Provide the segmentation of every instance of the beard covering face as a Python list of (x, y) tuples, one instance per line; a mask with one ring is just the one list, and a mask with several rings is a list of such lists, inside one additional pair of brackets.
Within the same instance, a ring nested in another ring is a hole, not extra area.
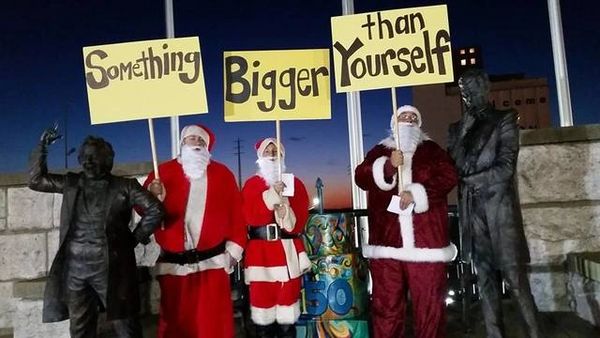
[[(279, 181), (278, 170), (278, 165), (279, 161), (278, 161), (277, 157), (260, 157), (256, 162), (258, 166), (258, 170), (257, 174), (264, 179), (266, 183), (271, 187), (275, 182)], [(281, 162), (281, 168), (283, 174), (286, 169), (284, 160), (282, 157)]]
[(183, 145), (181, 151), (181, 162), (183, 170), (187, 177), (191, 179), (197, 179), (202, 177), (205, 173), (210, 160), (211, 155), (205, 147), (185, 145)]
[(404, 153), (414, 153), (417, 147), (423, 140), (421, 129), (415, 124), (403, 122), (399, 122), (398, 125), (398, 131), (400, 150)]

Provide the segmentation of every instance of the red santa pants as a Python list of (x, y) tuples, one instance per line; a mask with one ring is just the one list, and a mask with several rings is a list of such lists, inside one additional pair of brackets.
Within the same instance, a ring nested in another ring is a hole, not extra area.
[(258, 325), (268, 325), (276, 322), (280, 324), (294, 324), (298, 318), (300, 314), (299, 300), (300, 296), (301, 284), (300, 278), (296, 278), (285, 282), (251, 282), (249, 286), (249, 291), (251, 310), (251, 316), (254, 323)]
[(233, 315), (229, 278), (224, 269), (212, 269), (184, 276), (163, 275), (158, 277), (161, 292), (160, 315), (158, 329), (158, 338), (230, 338), (234, 336)]
[(407, 292), (411, 293), (415, 338), (434, 338), (446, 336), (446, 319), (445, 302), (447, 287), (446, 263), (411, 263), (388, 259), (371, 259), (369, 264), (373, 282), (372, 308), (371, 308), (373, 329), (375, 338), (404, 338), (407, 301)]

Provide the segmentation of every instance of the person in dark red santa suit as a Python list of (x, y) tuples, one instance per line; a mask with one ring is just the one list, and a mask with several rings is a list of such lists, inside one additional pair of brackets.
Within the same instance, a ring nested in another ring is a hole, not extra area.
[(301, 275), (309, 269), (310, 263), (299, 234), (303, 231), (308, 215), (308, 195), (304, 185), (298, 178), (293, 178), (293, 196), (284, 192), (285, 185), (279, 178), (279, 161), (281, 161), (281, 171), (285, 172), (285, 150), (281, 144), (280, 159), (278, 161), (276, 139), (267, 138), (256, 143), (258, 172), (246, 181), (242, 190), (244, 216), (248, 225), (249, 241), (246, 249), (245, 264), (245, 280), (249, 285), (249, 290), (252, 320), (256, 325), (257, 337), (296, 337), (294, 324), (300, 316), (299, 302), (301, 286)]
[[(355, 180), (358, 186), (368, 192), (369, 244), (363, 246), (363, 255), (368, 258), (373, 284), (371, 315), (375, 338), (391, 337), (395, 338), (404, 337), (407, 300), (408, 291), (412, 302), (415, 337), (446, 337), (446, 320), (445, 303), (447, 288), (446, 265), (456, 257), (457, 249), (449, 240), (449, 231), (447, 221), (447, 195), (457, 183), (457, 175), (452, 161), (447, 153), (421, 131), (421, 115), (415, 107), (407, 105), (399, 108), (391, 120), (392, 131), (397, 122), (399, 145), (398, 150), (394, 136), (387, 137), (369, 151), (365, 159), (355, 170)], [(402, 184), (402, 189), (398, 189), (399, 180)], [(399, 179), (398, 168), (402, 168)]]
[(210, 153), (215, 143), (215, 137), (208, 128), (200, 125), (187, 125), (181, 132), (181, 154), (177, 158), (162, 164), (158, 168), (160, 180), (155, 179), (154, 173), (150, 173), (144, 184), (162, 200), (166, 212), (164, 225), (153, 233), (162, 250), (157, 263), (157, 273), (161, 291), (160, 315), (158, 329), (158, 338), (229, 338), (234, 336), (233, 315), (229, 277), (234, 265), (241, 259), (246, 240), (246, 228), (243, 220), (241, 195), (234, 176), (226, 166), (211, 159)]

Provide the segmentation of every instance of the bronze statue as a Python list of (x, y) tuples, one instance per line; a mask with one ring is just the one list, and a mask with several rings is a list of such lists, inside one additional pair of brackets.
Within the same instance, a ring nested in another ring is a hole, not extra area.
[[(113, 165), (114, 152), (111, 145), (101, 138), (88, 136), (80, 147), (78, 159), (83, 169), (82, 173), (51, 174), (47, 168), (47, 147), (60, 137), (55, 126), (44, 131), (30, 158), (29, 186), (32, 190), (63, 194), (60, 221), (60, 235), (59, 248), (49, 273), (44, 296), (43, 322), (54, 322), (70, 318), (70, 337), (96, 337), (98, 310), (104, 309), (118, 337), (142, 337), (141, 327), (137, 316), (140, 306), (134, 248), (139, 243), (147, 244), (154, 229), (159, 226), (163, 216), (163, 210), (160, 202), (134, 179), (114, 176), (110, 173)], [(129, 229), (133, 205), (143, 210), (143, 216), (133, 231)]]
[(450, 126), (449, 133), (449, 151), (455, 162), (460, 179), (459, 192), (459, 206), (460, 224), (462, 231), (462, 258), (467, 261), (472, 259), (476, 268), (482, 308), (488, 337), (504, 337), (501, 294), (496, 277), (498, 272), (501, 272), (519, 306), (520, 311), (527, 325), (527, 331), (530, 337), (540, 337), (537, 318), (537, 309), (532, 296), (526, 270), (530, 257), (524, 232), (517, 188), (515, 181), (516, 167), (519, 148), (519, 131), (517, 123), (518, 115), (514, 110), (496, 110), (488, 101), (490, 83), (487, 74), (477, 69), (470, 69), (462, 75), (458, 83), (464, 105), (464, 113), (461, 119)]

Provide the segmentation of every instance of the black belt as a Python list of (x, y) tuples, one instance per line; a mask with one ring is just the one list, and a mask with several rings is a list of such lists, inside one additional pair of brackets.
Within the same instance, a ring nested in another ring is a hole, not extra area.
[(181, 252), (177, 253), (162, 251), (158, 262), (175, 263), (181, 265), (187, 264), (191, 264), (199, 262), (213, 257), (223, 253), (225, 250), (225, 241), (214, 247), (204, 250), (198, 250), (194, 249)]
[(279, 225), (272, 223), (264, 226), (249, 226), (248, 231), (249, 239), (259, 239), (263, 240), (272, 241), (283, 239), (291, 239), (298, 238), (300, 235), (288, 233), (280, 229)]

